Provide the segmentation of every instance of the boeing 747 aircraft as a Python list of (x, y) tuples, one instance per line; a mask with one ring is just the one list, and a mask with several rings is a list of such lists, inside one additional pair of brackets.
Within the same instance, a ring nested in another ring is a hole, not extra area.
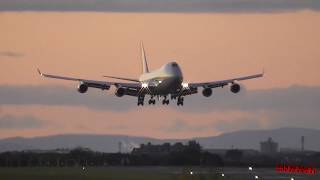
[(263, 73), (253, 75), (230, 79), (217, 81), (197, 83), (192, 83), (184, 82), (182, 72), (179, 66), (176, 62), (169, 62), (158, 69), (153, 71), (149, 71), (145, 52), (142, 42), (141, 45), (142, 74), (138, 79), (125, 78), (110, 76), (104, 76), (104, 77), (127, 81), (127, 83), (122, 82), (100, 81), (53, 75), (43, 73), (38, 69), (39, 74), (44, 77), (51, 78), (74, 81), (79, 81), (78, 92), (82, 93), (86, 93), (89, 87), (105, 90), (109, 90), (111, 86), (116, 86), (115, 94), (117, 97), (121, 97), (125, 95), (133, 96), (138, 98), (137, 106), (138, 105), (144, 106), (144, 100), (146, 95), (151, 95), (148, 104), (156, 104), (156, 96), (159, 101), (161, 97), (163, 105), (168, 105), (169, 101), (168, 97), (170, 96), (171, 100), (176, 100), (178, 106), (183, 106), (184, 102), (184, 96), (190, 95), (198, 93), (198, 88), (202, 88), (202, 92), (203, 96), (208, 97), (212, 95), (212, 89), (215, 88), (230, 85), (230, 91), (237, 94), (240, 90), (240, 86), (237, 82), (239, 81), (262, 77)]

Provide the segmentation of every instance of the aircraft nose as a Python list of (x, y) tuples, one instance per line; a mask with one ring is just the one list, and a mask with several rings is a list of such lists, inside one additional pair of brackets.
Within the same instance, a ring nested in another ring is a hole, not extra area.
[(174, 76), (181, 77), (182, 77), (182, 73), (180, 68), (178, 64), (175, 62), (171, 62), (167, 64), (166, 67), (166, 71)]

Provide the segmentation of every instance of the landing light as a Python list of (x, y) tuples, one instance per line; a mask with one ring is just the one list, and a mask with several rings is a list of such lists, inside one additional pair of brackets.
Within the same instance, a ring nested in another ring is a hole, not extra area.
[(189, 86), (189, 84), (187, 83), (182, 83), (182, 87), (184, 88), (188, 88)]
[(142, 88), (147, 88), (148, 87), (148, 83), (142, 83)]
[(161, 81), (160, 79), (158, 82), (159, 84), (163, 82)]

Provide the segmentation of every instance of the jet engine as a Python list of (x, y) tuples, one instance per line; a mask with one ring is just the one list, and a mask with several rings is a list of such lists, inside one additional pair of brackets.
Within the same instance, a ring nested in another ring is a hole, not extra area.
[(212, 89), (210, 88), (205, 88), (205, 90), (204, 88), (202, 92), (203, 96), (208, 97), (212, 95)]
[(125, 95), (126, 91), (126, 89), (122, 87), (120, 87), (116, 89), (115, 94), (117, 97), (123, 97), (121, 96)]
[(86, 93), (88, 89), (88, 86), (85, 84), (81, 83), (78, 87), (78, 92), (81, 93)]
[(240, 90), (241, 89), (239, 84), (234, 83), (234, 84), (231, 85), (230, 90), (230, 91), (234, 93), (238, 93)]

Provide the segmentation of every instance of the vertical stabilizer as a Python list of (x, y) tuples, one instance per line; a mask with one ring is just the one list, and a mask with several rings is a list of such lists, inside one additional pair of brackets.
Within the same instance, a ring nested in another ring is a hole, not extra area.
[(147, 61), (145, 52), (144, 47), (142, 41), (141, 44), (141, 48), (140, 46), (141, 50), (141, 54), (142, 66), (142, 73), (149, 73), (149, 71)]

